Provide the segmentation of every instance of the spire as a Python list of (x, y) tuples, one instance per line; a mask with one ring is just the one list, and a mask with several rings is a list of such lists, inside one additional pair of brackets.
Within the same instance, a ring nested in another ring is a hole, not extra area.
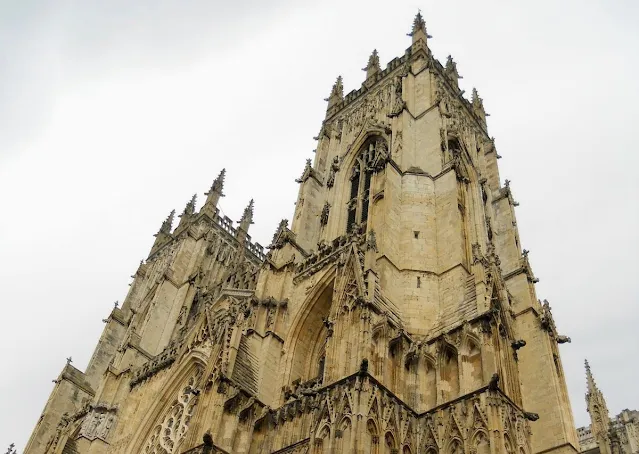
[(202, 208), (202, 212), (207, 214), (211, 217), (215, 214), (217, 205), (220, 198), (224, 196), (223, 192), (224, 180), (226, 172), (225, 168), (223, 168), (216, 179), (214, 181), (209, 191), (205, 194), (207, 198), (203, 207)]
[(421, 11), (418, 10), (418, 12), (414, 19), (411, 33), (408, 33), (408, 36), (411, 36), (413, 44), (420, 40), (420, 39), (425, 41), (429, 38), (433, 37), (427, 34), (425, 22), (421, 14)]
[(193, 194), (192, 198), (191, 199), (187, 204), (185, 207), (183, 214), (193, 215), (195, 212), (196, 198), (197, 200), (197, 194)]
[(329, 98), (324, 99), (328, 101), (328, 105), (327, 110), (329, 109), (343, 100), (343, 81), (341, 75), (337, 77), (336, 81), (333, 86)]
[(175, 210), (172, 210), (169, 215), (166, 219), (162, 224), (158, 234), (162, 233), (166, 234), (170, 234), (172, 229), (172, 225), (174, 220), (175, 214)]
[(612, 454), (611, 444), (610, 443), (609, 432), (611, 425), (607, 406), (603, 395), (597, 387), (592, 374), (589, 363), (585, 359), (585, 364), (587, 384), (586, 402), (591, 421), (591, 430), (596, 440), (601, 454)]
[(452, 56), (450, 54), (447, 58), (445, 69), (446, 74), (456, 87), (458, 87), (458, 80), (462, 78), (458, 73), (456, 64), (453, 60)]
[(369, 58), (367, 66), (363, 70), (367, 72), (366, 78), (368, 79), (376, 74), (381, 71), (378, 53), (375, 48)]
[(249, 226), (253, 223), (254, 205), (254, 201), (255, 200), (251, 199), (248, 205), (244, 210), (242, 217), (239, 222), (238, 231), (243, 230), (247, 234)]
[(195, 211), (195, 207), (197, 195), (195, 193), (187, 204), (186, 204), (184, 209), (182, 213), (179, 217), (181, 218), (180, 221), (179, 226), (180, 226), (189, 221), (192, 216), (194, 215)]
[(587, 393), (590, 394), (595, 392), (598, 391), (594, 378), (592, 374), (590, 366), (587, 359), (585, 360), (585, 364), (587, 383)]

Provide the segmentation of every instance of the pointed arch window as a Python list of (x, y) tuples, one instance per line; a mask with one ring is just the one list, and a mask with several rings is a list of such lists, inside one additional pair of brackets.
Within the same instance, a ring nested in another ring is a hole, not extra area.
[(347, 232), (350, 232), (355, 224), (360, 224), (365, 230), (368, 219), (370, 199), (370, 186), (373, 173), (380, 171), (384, 168), (389, 158), (388, 151), (388, 147), (386, 141), (380, 137), (375, 137), (368, 140), (361, 149), (352, 168), (350, 178), (351, 184), (349, 202), (348, 200)]

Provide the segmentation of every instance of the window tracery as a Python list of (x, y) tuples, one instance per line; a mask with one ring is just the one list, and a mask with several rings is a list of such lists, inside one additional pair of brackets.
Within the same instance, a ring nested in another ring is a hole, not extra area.
[(202, 370), (198, 368), (179, 390), (178, 395), (169, 408), (161, 422), (154, 427), (148, 439), (142, 452), (145, 454), (172, 454), (186, 433), (197, 402), (196, 383), (202, 374)]
[(373, 173), (383, 170), (389, 158), (388, 146), (385, 140), (379, 136), (368, 141), (362, 148), (352, 168), (350, 179), (351, 183), (350, 196), (348, 203), (347, 232), (351, 231), (354, 225), (359, 223), (365, 229), (368, 218), (369, 211), (370, 191), (371, 180)]

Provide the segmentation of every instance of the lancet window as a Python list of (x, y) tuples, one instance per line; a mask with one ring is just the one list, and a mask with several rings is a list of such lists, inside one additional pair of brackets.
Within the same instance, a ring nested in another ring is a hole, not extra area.
[(365, 230), (368, 219), (370, 198), (370, 188), (372, 175), (383, 168), (388, 159), (388, 147), (385, 140), (380, 137), (376, 137), (367, 141), (362, 148), (352, 168), (350, 178), (351, 186), (348, 204), (347, 231), (350, 232), (355, 224), (360, 224)]

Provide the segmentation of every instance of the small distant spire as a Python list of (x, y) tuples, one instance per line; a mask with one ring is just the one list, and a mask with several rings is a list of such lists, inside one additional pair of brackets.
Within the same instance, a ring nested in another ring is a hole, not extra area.
[(373, 76), (381, 71), (380, 63), (378, 53), (375, 48), (369, 58), (367, 66), (363, 70), (367, 72), (367, 79)]
[(432, 38), (432, 36), (428, 35), (425, 22), (421, 14), (420, 9), (414, 19), (411, 32), (406, 35), (413, 37), (412, 43), (414, 43), (421, 39), (423, 39), (425, 42), (427, 38)]
[(591, 393), (597, 389), (597, 387), (593, 377), (589, 363), (587, 359), (585, 359), (585, 364), (587, 383), (587, 393)]
[(160, 233), (170, 234), (175, 215), (175, 210), (172, 210), (169, 215), (164, 222), (163, 222), (159, 232)]
[(329, 109), (343, 100), (343, 81), (341, 75), (337, 77), (336, 81), (333, 86), (329, 97), (324, 100), (328, 101), (328, 105), (327, 109)]

